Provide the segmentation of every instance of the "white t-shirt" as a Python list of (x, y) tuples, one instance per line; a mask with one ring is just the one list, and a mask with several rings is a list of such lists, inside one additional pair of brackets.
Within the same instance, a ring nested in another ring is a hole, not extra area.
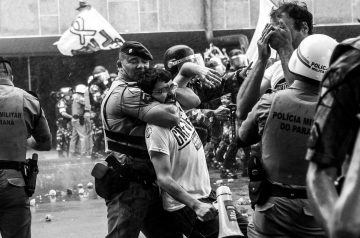
[[(205, 157), (203, 146), (199, 137), (194, 127), (184, 112), (180, 107), (180, 113), (181, 117), (179, 125), (171, 128), (170, 129), (148, 124), (146, 130), (145, 135), (148, 151), (154, 151), (161, 152), (170, 156), (170, 160), (171, 168), (170, 172), (173, 179), (191, 195), (196, 199), (207, 197), (211, 191), (210, 179)], [(161, 191), (163, 200), (163, 207), (168, 211), (175, 211), (184, 207), (185, 205), (177, 201), (164, 191)]]
[(264, 77), (264, 79), (270, 81), (271, 87), (271, 89), (277, 90), (281, 90), (286, 88), (288, 87), (284, 77), (284, 73), (282, 67), (280, 59), (279, 61), (276, 61), (275, 63), (265, 70)]

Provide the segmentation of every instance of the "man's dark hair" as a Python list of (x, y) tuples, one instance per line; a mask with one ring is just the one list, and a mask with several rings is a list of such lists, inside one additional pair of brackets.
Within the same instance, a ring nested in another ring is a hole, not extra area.
[(287, 13), (290, 18), (294, 19), (294, 28), (299, 31), (300, 31), (303, 25), (303, 22), (305, 22), (309, 28), (308, 33), (310, 36), (313, 32), (313, 17), (311, 13), (308, 10), (306, 3), (303, 2), (299, 3), (296, 1), (292, 2), (284, 2), (277, 8), (272, 10), (270, 14), (271, 19), (275, 19), (279, 17), (281, 13)]
[(152, 68), (148, 68), (143, 71), (137, 72), (135, 76), (137, 80), (139, 88), (148, 94), (152, 94), (153, 91), (156, 83), (159, 82), (165, 82), (165, 83), (169, 82), (172, 78), (171, 73), (165, 70), (161, 69)]

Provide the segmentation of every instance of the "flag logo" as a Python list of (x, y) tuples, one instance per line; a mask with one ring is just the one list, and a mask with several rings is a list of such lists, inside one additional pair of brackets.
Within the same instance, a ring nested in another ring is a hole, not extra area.
[(118, 48), (123, 44), (124, 40), (118, 32), (112, 27), (110, 23), (97, 12), (92, 6), (81, 11), (71, 25), (69, 29), (64, 32), (58, 41), (54, 43), (62, 54), (70, 56), (87, 53), (92, 53), (101, 50), (109, 50)]

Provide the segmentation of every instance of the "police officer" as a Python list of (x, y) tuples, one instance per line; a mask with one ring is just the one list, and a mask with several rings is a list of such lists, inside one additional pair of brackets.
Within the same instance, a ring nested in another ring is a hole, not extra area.
[(337, 44), (335, 40), (325, 35), (316, 34), (307, 37), (300, 44), (297, 50), (293, 52), (288, 64), (292, 79), (294, 83), (287, 89), (271, 93), (264, 94), (240, 127), (238, 143), (242, 146), (257, 143), (261, 138), (262, 150), (261, 162), (264, 172), (261, 190), (264, 194), (255, 193), (259, 187), (251, 186), (260, 184), (250, 182), (249, 190), (250, 196), (258, 194), (260, 199), (256, 203), (253, 218), (253, 224), (249, 225), (249, 237), (269, 236), (274, 237), (324, 237), (324, 232), (313, 216), (307, 196), (305, 186), (307, 164), (304, 158), (306, 151), (306, 144), (308, 139), (318, 97), (319, 83), (329, 65), (330, 55)]
[(93, 144), (91, 157), (94, 159), (102, 157), (104, 150), (104, 139), (102, 129), (102, 125), (100, 111), (101, 103), (104, 96), (107, 91), (110, 87), (108, 86), (111, 84), (110, 80), (110, 76), (107, 70), (104, 66), (99, 65), (94, 67), (92, 74), (88, 79), (89, 95), (91, 110), (92, 138)]
[[(360, 156), (359, 152), (360, 146), (359, 128), (360, 124), (359, 118), (360, 108), (360, 82), (359, 78), (360, 68), (360, 50), (359, 46), (360, 38), (348, 39), (338, 45), (335, 49), (331, 59), (331, 65), (322, 82), (321, 95), (316, 112), (309, 142), (309, 146), (306, 157), (311, 162), (308, 169), (307, 180), (308, 188), (310, 197), (317, 212), (318, 218), (322, 223), (324, 228), (328, 231), (330, 237), (360, 237), (360, 232), (359, 193), (360, 189), (359, 170), (360, 161), (359, 160)], [(342, 186), (341, 192), (339, 194), (340, 189), (344, 176), (347, 178)], [(346, 167), (349, 165), (348, 160), (350, 160), (350, 165), (347, 172)], [(337, 183), (337, 188), (335, 188), (335, 180)], [(338, 180), (338, 174), (342, 176)]]
[[(80, 84), (75, 87), (75, 91), (73, 95), (72, 106), (72, 133), (70, 143), (70, 152), (71, 156), (75, 156), (77, 152), (80, 152), (80, 156), (85, 157), (90, 157), (90, 153), (92, 145), (91, 134), (91, 129), (89, 113), (90, 113), (90, 102), (85, 99), (90, 99), (84, 95), (86, 94), (89, 95), (88, 88), (84, 84)], [(79, 148), (76, 147), (79, 146)]]
[[(149, 67), (149, 63), (153, 58), (148, 49), (140, 43), (135, 41), (126, 41), (120, 49), (118, 64), (119, 69), (118, 78), (114, 82), (103, 100), (101, 109), (105, 139), (106, 149), (128, 169), (122, 172), (122, 177), (113, 180), (112, 198), (107, 201), (108, 213), (108, 237), (138, 237), (140, 230), (148, 237), (182, 237), (182, 235), (174, 233), (173, 223), (167, 218), (162, 206), (157, 187), (152, 184), (156, 180), (155, 172), (150, 160), (145, 143), (145, 130), (146, 122), (166, 127), (177, 125), (179, 121), (179, 112), (174, 105), (161, 104), (152, 100), (150, 96), (139, 89), (137, 85), (136, 73), (140, 72)], [(175, 96), (182, 106), (188, 109), (196, 106), (200, 103), (198, 97), (188, 88), (179, 81)]]
[(72, 96), (73, 92), (71, 87), (64, 87), (59, 89), (59, 93), (60, 97), (56, 105), (56, 117), (57, 119), (56, 124), (58, 128), (56, 134), (56, 138), (57, 144), (56, 149), (58, 152), (59, 157), (63, 157), (64, 153), (68, 156), (72, 127), (71, 123), (72, 115), (71, 111), (72, 103)]
[(31, 238), (31, 233), (30, 229), (31, 223), (31, 213), (29, 207), (29, 198), (25, 192), (25, 182), (21, 170), (26, 158), (26, 149), (27, 145), (36, 150), (42, 151), (51, 149), (51, 135), (46, 118), (40, 106), (38, 99), (21, 89), (14, 86), (13, 81), (12, 69), (9, 61), (0, 57), (0, 138), (1, 141), (0, 146), (0, 233), (3, 238)]

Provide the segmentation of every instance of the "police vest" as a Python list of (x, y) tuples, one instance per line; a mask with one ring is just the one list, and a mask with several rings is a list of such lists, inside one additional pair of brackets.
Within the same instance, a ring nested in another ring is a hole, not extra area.
[(307, 95), (303, 93), (300, 98), (295, 95), (299, 89), (291, 88), (277, 92), (273, 100), (265, 126), (262, 138), (262, 159), (264, 168), (267, 174), (268, 179), (275, 182), (292, 185), (305, 185), (305, 178), (308, 164), (305, 160), (305, 156), (307, 147), (307, 142), (314, 117), (318, 95)]
[(24, 111), (23, 107), (24, 103), (24, 91), (18, 88), (12, 86), (8, 86), (14, 88), (5, 97), (0, 97), (0, 160), (13, 161), (24, 162), (26, 158), (26, 145), (28, 133), (24, 117)]
[(141, 158), (150, 159), (147, 149), (145, 139), (145, 135), (144, 130), (146, 125), (143, 121), (143, 127), (136, 127), (134, 122), (134, 129), (129, 132), (120, 131), (114, 132), (110, 130), (110, 127), (107, 121), (106, 106), (108, 100), (111, 94), (115, 88), (120, 87), (124, 87), (124, 91), (129, 85), (117, 79), (112, 85), (104, 99), (101, 106), (102, 120), (104, 131), (105, 145), (105, 149), (117, 152), (131, 156), (137, 158)]
[[(72, 103), (72, 115), (76, 115), (83, 116), (85, 111), (85, 105), (80, 103), (79, 100), (74, 98), (73, 102)], [(76, 96), (81, 97), (80, 95), (76, 95)]]

